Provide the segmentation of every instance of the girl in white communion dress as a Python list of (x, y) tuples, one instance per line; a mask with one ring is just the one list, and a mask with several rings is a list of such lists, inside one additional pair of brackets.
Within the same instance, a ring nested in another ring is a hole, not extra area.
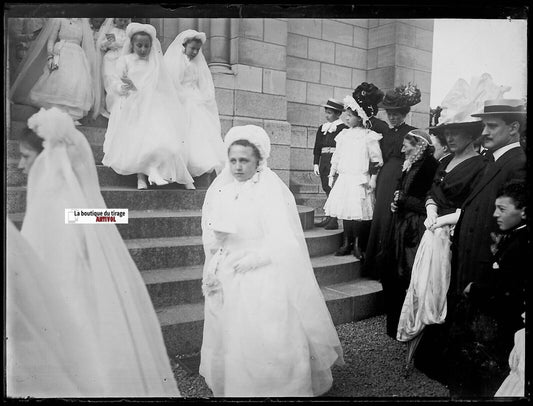
[[(34, 272), (34, 280), (48, 279), (54, 288), (54, 301), (46, 300), (47, 295), (38, 292), (48, 285), (28, 284), (22, 294), (32, 300), (17, 302), (19, 313), (26, 315), (25, 326), (54, 331), (57, 336), (21, 330), (21, 337), (29, 340), (43, 338), (38, 347), (44, 347), (51, 358), (41, 355), (36, 359), (43, 362), (27, 374), (25, 369), (20, 370), (24, 385), (30, 392), (47, 384), (47, 396), (102, 397), (158, 397), (179, 396), (157, 317), (143, 279), (114, 224), (65, 224), (65, 208), (89, 208), (105, 210), (106, 206), (101, 194), (93, 155), (89, 144), (84, 135), (75, 128), (70, 117), (56, 108), (48, 110), (42, 109), (28, 120), (28, 127), (44, 140), (44, 148), (33, 161), (28, 174), (27, 207), (21, 233), (40, 260), (46, 265), (45, 269), (26, 268), (25, 272)], [(35, 306), (32, 296), (44, 300), (43, 306)], [(31, 360), (22, 357), (22, 365), (31, 366)], [(17, 316), (7, 313), (8, 320)], [(7, 246), (11, 247), (11, 236)]]
[(193, 177), (214, 171), (218, 174), (224, 166), (226, 158), (226, 153), (221, 136), (221, 128), (217, 105), (215, 98), (215, 90), (212, 77), (201, 48), (207, 39), (205, 33), (192, 30), (187, 30), (180, 33), (168, 48), (164, 57), (165, 62), (179, 98), (185, 108), (187, 119), (186, 135), (189, 146), (188, 169)]
[(75, 120), (79, 120), (87, 115), (89, 110), (93, 109), (93, 118), (99, 114), (100, 89), (99, 74), (96, 57), (93, 35), (87, 18), (51, 18), (46, 23), (39, 35), (30, 48), (16, 75), (15, 81), (11, 89), (11, 98), (14, 102), (48, 108), (55, 106), (66, 112)]
[(106, 99), (101, 101), (101, 114), (105, 117), (109, 118), (109, 113), (114, 102), (118, 97), (117, 93), (112, 90), (113, 80), (115, 72), (116, 62), (120, 56), (127, 37), (125, 29), (130, 22), (130, 18), (107, 18), (102, 25), (99, 31), (96, 43), (97, 58), (101, 69), (102, 80), (105, 91), (102, 93)]
[(184, 125), (186, 119), (181, 105), (164, 65), (160, 43), (156, 36), (156, 29), (148, 24), (130, 23), (126, 29), (127, 36), (122, 52), (122, 56), (117, 60), (112, 90), (120, 97), (113, 104), (103, 147), (104, 155), (102, 163), (122, 175), (138, 174), (138, 189), (147, 189), (146, 174), (150, 184), (163, 185), (174, 182), (185, 184), (187, 189), (194, 189), (193, 180), (187, 169), (187, 148)]
[(203, 288), (205, 299), (205, 315), (200, 372), (216, 397), (273, 397), (318, 396), (328, 391), (332, 384), (331, 365), (344, 363), (341, 345), (323, 296), (315, 278), (294, 198), (284, 183), (266, 164), (270, 151), (270, 138), (262, 128), (252, 125), (231, 128), (224, 141), (228, 152), (226, 167), (208, 189), (202, 212), (202, 234), (206, 258), (203, 277)]

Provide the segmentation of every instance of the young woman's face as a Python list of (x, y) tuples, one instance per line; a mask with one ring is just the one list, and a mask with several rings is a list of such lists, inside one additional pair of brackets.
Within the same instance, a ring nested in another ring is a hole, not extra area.
[(19, 148), (21, 156), (18, 166), (19, 169), (23, 169), (23, 173), (28, 174), (35, 160), (39, 154), (38, 152), (25, 143), (20, 143)]
[(339, 117), (341, 113), (341, 112), (326, 107), (325, 110), (325, 115), (328, 122), (332, 122), (336, 121)]
[(259, 162), (251, 146), (234, 145), (229, 148), (228, 155), (232, 174), (237, 181), (243, 182), (251, 178), (256, 173)]
[(412, 144), (412, 142), (406, 139), (404, 139), (401, 151), (405, 154), (406, 157), (410, 156), (415, 153), (416, 149), (416, 144)]
[(151, 46), (151, 40), (150, 36), (143, 34), (139, 35), (134, 35), (132, 42), (133, 52), (143, 59), (147, 58), (150, 52)]
[(127, 18), (115, 18), (114, 21), (115, 26), (118, 28), (123, 29), (128, 25), (129, 21), (129, 19)]
[(192, 59), (196, 57), (201, 49), (202, 43), (200, 40), (191, 40), (185, 44), (185, 52), (186, 56), (190, 59)]
[(390, 123), (393, 127), (397, 127), (398, 126), (404, 122), (406, 116), (395, 110), (386, 110), (386, 112), (388, 119)]
[(352, 128), (360, 125), (362, 121), (360, 117), (350, 110), (346, 110), (346, 116), (345, 114), (346, 120), (346, 122), (349, 127)]
[(461, 153), (473, 142), (472, 138), (464, 131), (459, 129), (445, 129), (444, 133), (450, 152), (455, 153), (453, 154)]

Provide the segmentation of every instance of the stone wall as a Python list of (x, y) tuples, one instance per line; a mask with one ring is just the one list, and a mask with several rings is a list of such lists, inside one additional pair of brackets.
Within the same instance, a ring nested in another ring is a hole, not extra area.
[(291, 136), (291, 189), (296, 193), (320, 193), (319, 179), (311, 172), (313, 160), (312, 150), (318, 126), (325, 121), (323, 104), (331, 97), (341, 100), (347, 95), (352, 93), (354, 87), (367, 79), (367, 68), (368, 20), (289, 19), (288, 24), (287, 65), (287, 94), (288, 120), (292, 127)]

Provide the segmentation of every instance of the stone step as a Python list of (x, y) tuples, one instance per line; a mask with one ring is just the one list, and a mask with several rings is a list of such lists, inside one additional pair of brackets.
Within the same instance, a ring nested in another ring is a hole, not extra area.
[[(118, 224), (116, 225), (122, 237), (126, 239), (158, 238), (169, 237), (201, 236), (201, 210), (190, 210), (174, 211), (162, 210), (140, 211), (133, 210), (129, 212), (129, 220), (128, 224)], [(305, 230), (313, 228), (313, 209), (302, 206), (297, 206), (302, 226)], [(24, 213), (12, 213), (8, 215), (16, 227), (20, 229), (24, 217)]]
[(293, 194), (317, 194), (323, 191), (320, 185), (305, 185), (291, 184), (289, 188)]
[[(184, 237), (148, 238), (124, 240), (131, 255), (139, 270), (145, 270), (167, 268), (172, 268), (178, 266), (192, 266), (202, 264), (205, 260), (201, 236), (186, 236)], [(342, 230), (326, 230), (317, 228), (305, 231), (304, 233), (310, 257), (324, 256), (333, 252), (340, 246), (342, 237)]]
[[(123, 186), (135, 189), (137, 185), (137, 175), (119, 175), (111, 168), (98, 164), (96, 166), (100, 186)], [(18, 168), (19, 160), (14, 158), (8, 158), (7, 167), (7, 186), (23, 186), (27, 184), (27, 176)], [(207, 189), (216, 176), (215, 172), (211, 172), (194, 178), (194, 184), (197, 189)], [(168, 188), (184, 188), (172, 183)], [(162, 188), (157, 186), (152, 186), (155, 188)], [(8, 148), (10, 144), (8, 141)]]
[[(199, 189), (195, 190), (171, 189), (176, 184), (156, 188), (158, 189), (139, 190), (126, 187), (102, 187), (101, 192), (107, 207), (110, 208), (127, 208), (130, 210), (169, 210), (175, 211), (186, 210), (197, 210), (201, 209), (205, 196), (205, 190)], [(26, 206), (26, 187), (7, 187), (7, 213), (16, 213), (25, 212)]]
[[(40, 109), (33, 106), (18, 104), (11, 104), (11, 120), (26, 123), (28, 119)], [(96, 119), (92, 119), (91, 112), (89, 115), (79, 120), (82, 125), (89, 125), (95, 127), (100, 127), (104, 128), (107, 127), (108, 119), (100, 115)]]
[(306, 206), (311, 207), (316, 209), (323, 208), (324, 204), (326, 203), (327, 197), (325, 193), (316, 194), (306, 193), (295, 193), (294, 196), (297, 204)]
[[(381, 314), (383, 310), (382, 288), (379, 282), (362, 278), (357, 280), (321, 287), (322, 292), (335, 325), (356, 321)], [(204, 303), (202, 302), (191, 304), (189, 303), (161, 308), (156, 310), (162, 329), (163, 335), (169, 356), (174, 357), (180, 354), (188, 354), (200, 351), (202, 340), (203, 331)]]
[[(76, 126), (77, 129), (85, 135), (89, 143), (103, 145), (107, 128), (105, 127), (90, 126), (86, 125)], [(12, 116), (12, 120), (10, 123), (10, 131), (8, 135), (8, 140), (12, 140), (14, 141), (19, 139), (22, 132), (27, 125), (26, 121), (17, 121)]]
[[(156, 309), (169, 306), (190, 303), (196, 303), (202, 301), (201, 283), (203, 268), (202, 264), (188, 267), (179, 267), (167, 269), (154, 269), (141, 272), (152, 300), (153, 305)], [(336, 257), (330, 254), (325, 256), (317, 257), (311, 259), (312, 264), (315, 276), (320, 286), (331, 285), (354, 280), (361, 276), (360, 267), (360, 262), (352, 256)]]

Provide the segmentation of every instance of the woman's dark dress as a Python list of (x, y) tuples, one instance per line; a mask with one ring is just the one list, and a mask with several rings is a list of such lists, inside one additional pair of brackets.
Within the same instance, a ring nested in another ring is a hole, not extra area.
[(401, 151), (405, 134), (416, 128), (404, 123), (387, 131), (380, 142), (384, 163), (378, 175), (376, 190), (376, 199), (368, 243), (366, 251), (365, 269), (364, 273), (377, 279), (381, 278), (381, 261), (380, 254), (383, 254), (383, 248), (385, 240), (389, 237), (392, 214), (390, 210), (390, 205), (393, 199), (393, 195), (402, 174), (402, 166), (404, 159), (404, 155)]
[(439, 165), (438, 161), (428, 152), (418, 161), (413, 164), (408, 172), (403, 172), (397, 189), (401, 193), (397, 203), (398, 209), (392, 216), (391, 227), (391, 237), (385, 245), (387, 254), (381, 278), (385, 303), (385, 309), (387, 316), (387, 334), (393, 338), (396, 338), (398, 323), (406, 292), (409, 286), (412, 268), (417, 249), (425, 229), (424, 222), (426, 217), (425, 202), (427, 194), (433, 182), (436, 170)]
[[(432, 186), (429, 195), (437, 204), (439, 216), (455, 212), (463, 203), (482, 177), (486, 163), (482, 156), (475, 156), (460, 163), (447, 174), (446, 168), (454, 156), (450, 155), (442, 159), (438, 169)], [(448, 294), (447, 301), (448, 314), (445, 323), (440, 325), (430, 325), (425, 327), (422, 337), (415, 354), (415, 366), (430, 377), (448, 385), (448, 369), (446, 359), (448, 335), (457, 299)]]

